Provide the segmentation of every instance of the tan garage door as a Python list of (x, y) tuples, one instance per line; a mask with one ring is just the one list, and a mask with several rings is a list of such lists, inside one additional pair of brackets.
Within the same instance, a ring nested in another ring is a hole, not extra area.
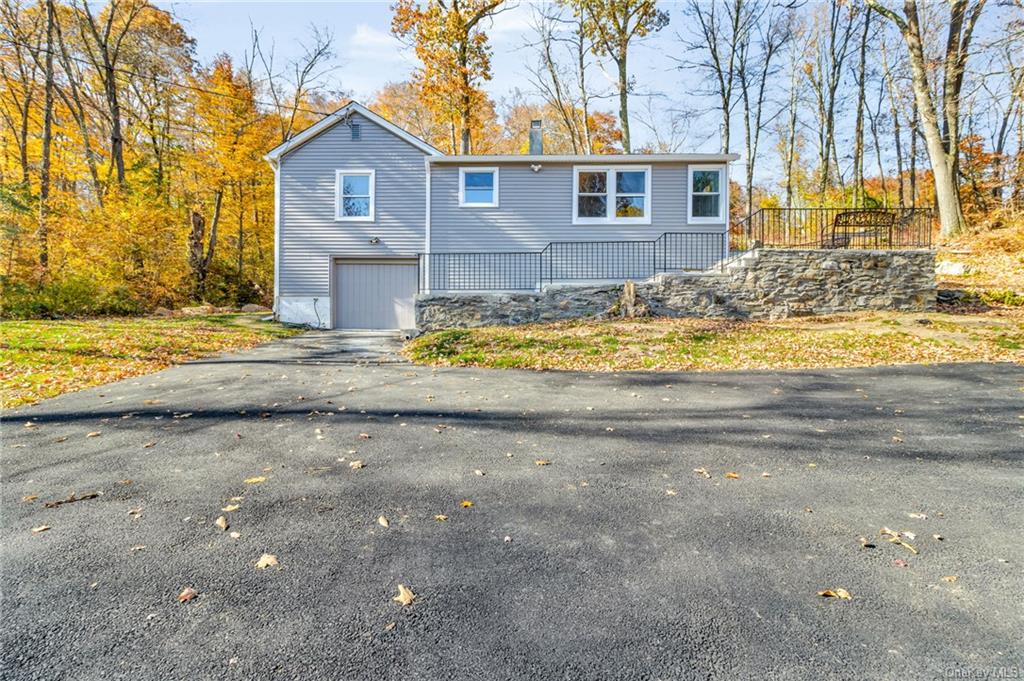
[(416, 260), (339, 260), (335, 262), (335, 277), (334, 314), (335, 328), (374, 330), (411, 329), (415, 327), (414, 306), (414, 297), (417, 291), (418, 270)]

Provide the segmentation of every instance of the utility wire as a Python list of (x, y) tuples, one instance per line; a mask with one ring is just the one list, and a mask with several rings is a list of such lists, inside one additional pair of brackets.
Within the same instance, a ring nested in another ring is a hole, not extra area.
[[(253, 98), (251, 99), (228, 93), (220, 92), (197, 86), (178, 82), (118, 67), (113, 67), (112, 71), (133, 77), (151, 80), (156, 83), (236, 100), (268, 107), (281, 108), (279, 104)], [(55, 56), (59, 59), (63, 59), (65, 55), (41, 46), (36, 46), (13, 39), (0, 34), (0, 41), (13, 45)], [(299, 107), (286, 106), (285, 108), (305, 113), (323, 116), (329, 116), (333, 113)], [(88, 60), (79, 57), (69, 56), (66, 58), (96, 69), (94, 64)]]

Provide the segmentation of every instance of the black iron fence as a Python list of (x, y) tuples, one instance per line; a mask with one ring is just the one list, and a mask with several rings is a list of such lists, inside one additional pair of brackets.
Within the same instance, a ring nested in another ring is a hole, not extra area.
[(420, 290), (450, 291), (503, 290), (538, 290), (549, 283), (638, 279), (646, 279), (660, 272), (679, 271), (704, 271), (723, 268), (728, 255), (728, 236), (722, 232), (672, 232), (663, 234), (657, 240), (552, 242), (539, 252), (447, 252), (419, 254)]
[(769, 248), (841, 248), (876, 249), (930, 248), (935, 222), (933, 211), (928, 209), (775, 208), (762, 208), (732, 226), (730, 233), (733, 249), (745, 250), (756, 245)]

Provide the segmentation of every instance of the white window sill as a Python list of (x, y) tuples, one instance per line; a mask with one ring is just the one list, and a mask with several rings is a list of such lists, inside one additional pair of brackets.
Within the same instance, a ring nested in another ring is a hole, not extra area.
[(373, 216), (336, 216), (335, 219), (336, 222), (360, 222), (371, 223), (375, 221)]

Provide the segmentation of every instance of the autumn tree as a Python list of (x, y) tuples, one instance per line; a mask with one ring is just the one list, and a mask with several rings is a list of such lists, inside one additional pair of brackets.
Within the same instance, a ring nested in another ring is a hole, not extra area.
[(438, 118), (447, 121), (450, 129), (450, 153), (470, 154), (473, 150), (473, 132), (480, 122), (474, 110), (487, 99), (480, 85), (491, 78), (491, 50), (483, 24), (504, 10), (503, 0), (428, 0), (424, 3), (413, 0), (400, 0), (393, 6), (392, 33), (412, 44), (422, 65), (414, 74), (414, 80), (422, 98)]
[(624, 151), (629, 153), (632, 148), (630, 135), (628, 98), (633, 86), (628, 73), (628, 56), (630, 46), (649, 35), (662, 29), (669, 23), (669, 14), (657, 8), (655, 0), (571, 0), (575, 13), (583, 19), (583, 33), (593, 41), (595, 52), (601, 56), (608, 56), (616, 66), (619, 103), (619, 119), (623, 138), (622, 142)]
[[(973, 33), (985, 5), (985, 0), (950, 0), (945, 48), (941, 74), (931, 68), (923, 35), (921, 19), (916, 0), (905, 0), (902, 13), (889, 8), (879, 0), (866, 0), (870, 7), (897, 26), (903, 38), (908, 53), (914, 94), (933, 174), (942, 234), (948, 237), (958, 234), (964, 227), (964, 218), (959, 195), (958, 169), (960, 152), (960, 107), (962, 90)], [(935, 92), (941, 93), (941, 108), (936, 106)], [(941, 88), (935, 81), (941, 77)]]

